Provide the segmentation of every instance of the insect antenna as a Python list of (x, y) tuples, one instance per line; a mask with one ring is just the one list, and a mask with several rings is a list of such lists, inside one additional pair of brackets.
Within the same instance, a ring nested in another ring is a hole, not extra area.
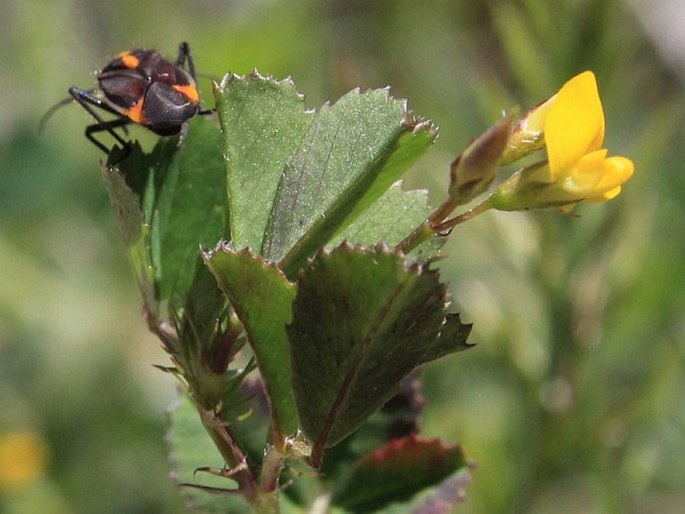
[[(77, 101), (71, 96), (58, 102), (48, 109), (43, 115), (39, 121), (38, 128), (38, 134), (41, 134), (50, 118), (53, 116), (56, 111), (69, 104)], [(98, 90), (92, 89), (86, 92), (90, 94), (93, 94)], [(122, 128), (125, 133), (128, 134), (128, 129), (124, 126)]]
[(58, 102), (47, 110), (40, 119), (38, 127), (38, 133), (40, 134), (43, 130), (47, 122), (52, 116), (56, 111), (70, 103), (74, 102), (74, 100), (71, 96)]

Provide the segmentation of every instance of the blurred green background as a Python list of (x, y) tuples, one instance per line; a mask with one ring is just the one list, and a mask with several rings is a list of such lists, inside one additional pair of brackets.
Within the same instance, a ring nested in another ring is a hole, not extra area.
[[(486, 214), (454, 230), (442, 268), (464, 319), (475, 323), (477, 348), (431, 365), (425, 372), (425, 433), (461, 442), (476, 465), (467, 501), (455, 510), (466, 513), (685, 513), (685, 201), (684, 43), (677, 46), (685, 16), (683, 2), (638, 0), (436, 0), (416, 1), (310, 0), (84, 1), (3, 0), (0, 13), (0, 513), (181, 513), (184, 507), (168, 478), (164, 436), (165, 410), (175, 394), (174, 380), (151, 367), (167, 362), (154, 338), (146, 332), (134, 283), (99, 174), (99, 152), (82, 137), (89, 117), (75, 105), (60, 110), (39, 137), (37, 119), (73, 85), (92, 87), (95, 70), (124, 48), (151, 47), (175, 57), (179, 41), (189, 40), (198, 68), (208, 77), (256, 69), (279, 78), (291, 75), (312, 108), (353, 88), (392, 86), (394, 96), (409, 98), (411, 109), (441, 126), (440, 140), (408, 176), (409, 186), (429, 188), (436, 204), (447, 182), (448, 165), (470, 139), (496, 120), (504, 107), (536, 105), (578, 71), (595, 70), (605, 106), (609, 152), (633, 158), (637, 173), (614, 202), (597, 206), (580, 206), (574, 219), (551, 212)], [(132, 134), (151, 145), (155, 138), (134, 127)], [(209, 78), (201, 79), (205, 99), (211, 99)]]

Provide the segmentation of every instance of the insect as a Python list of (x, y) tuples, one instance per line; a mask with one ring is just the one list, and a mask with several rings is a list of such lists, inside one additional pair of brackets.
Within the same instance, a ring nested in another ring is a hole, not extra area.
[[(131, 145), (114, 129), (121, 128), (127, 133), (126, 126), (130, 124), (140, 124), (158, 135), (167, 136), (179, 133), (185, 122), (197, 114), (206, 114), (212, 111), (201, 110), (193, 60), (187, 43), (183, 42), (179, 46), (178, 58), (175, 63), (165, 59), (155, 50), (139, 49), (121, 52), (97, 74), (98, 89), (85, 90), (72, 85), (68, 91), (71, 96), (51, 108), (43, 117), (40, 124), (41, 128), (56, 109), (75, 100), (97, 121), (85, 128), (85, 137), (106, 154), (111, 150), (94, 136), (106, 130), (123, 148), (127, 154)], [(113, 114), (115, 118), (106, 120), (101, 116), (102, 112)]]

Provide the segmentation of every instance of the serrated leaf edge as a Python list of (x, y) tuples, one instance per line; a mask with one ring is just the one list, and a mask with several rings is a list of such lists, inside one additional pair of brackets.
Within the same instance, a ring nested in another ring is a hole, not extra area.
[[(426, 264), (415, 261), (409, 261), (401, 250), (389, 247), (386, 243), (370, 246), (357, 245), (344, 241), (339, 245), (331, 249), (322, 248), (314, 257), (308, 259), (308, 266), (300, 271), (298, 279), (302, 277), (306, 270), (315, 271), (326, 259), (340, 252), (360, 252), (370, 255), (377, 253), (381, 253), (387, 256), (398, 258), (404, 272), (408, 274), (413, 274), (417, 277), (429, 275), (438, 276), (438, 270), (430, 269)], [(347, 401), (349, 394), (349, 385), (355, 378), (360, 366), (365, 359), (365, 357), (358, 361), (354, 368), (349, 370), (344, 379), (340, 389), (328, 411), (323, 428), (313, 442), (312, 463), (317, 467), (321, 465), (322, 453), (328, 441), (338, 415), (338, 406)], [(443, 284), (439, 283), (442, 289), (443, 298), (447, 298), (447, 287)], [(438, 331), (436, 338), (440, 336)], [(445, 309), (447, 304), (445, 301)]]
[[(383, 92), (388, 100), (402, 104), (403, 118), (401, 123), (403, 131), (410, 131), (414, 134), (425, 131), (432, 133), (433, 138), (437, 137), (438, 129), (431, 120), (420, 117), (415, 117), (412, 110), (408, 106), (408, 100), (405, 98), (392, 96), (390, 86), (386, 86), (381, 88), (370, 88), (363, 90), (359, 87), (356, 87), (342, 95), (336, 100), (328, 100), (323, 103), (321, 107), (330, 107), (334, 105), (341, 99), (352, 94), (363, 95), (375, 92)], [(296, 84), (290, 75), (282, 79), (277, 79), (271, 75), (264, 75), (256, 68), (246, 74), (240, 74), (229, 72), (224, 75), (219, 82), (213, 81), (215, 91), (223, 93), (230, 84), (235, 81), (247, 81), (253, 79), (269, 82), (279, 86), (286, 86), (296, 88)], [(312, 114), (318, 113), (321, 109), (312, 108), (303, 110), (305, 113)], [(304, 99), (305, 95), (297, 91), (298, 98)]]
[[(228, 86), (233, 82), (241, 81), (246, 82), (250, 80), (259, 80), (272, 83), (274, 85), (291, 87), (296, 89), (296, 85), (291, 76), (279, 80), (271, 75), (262, 75), (257, 69), (253, 69), (252, 71), (246, 74), (240, 74), (229, 72), (224, 75), (219, 82), (213, 81), (214, 90), (222, 94)], [(297, 92), (298, 97), (303, 100), (305, 96), (301, 93)]]
[[(229, 253), (239, 256), (245, 256), (250, 258), (259, 264), (265, 269), (270, 268), (293, 289), (296, 291), (296, 285), (288, 279), (281, 269), (274, 263), (268, 261), (262, 256), (253, 252), (248, 246), (240, 250), (236, 250), (230, 241), (220, 240), (212, 250), (201, 250), (203, 261), (214, 275), (214, 272), (210, 262), (215, 255), (222, 252)], [(263, 383), (273, 422), (273, 427), (277, 433), (281, 433), (282, 429), (282, 421), (280, 417), (280, 413), (275, 409), (269, 385), (265, 380)], [(262, 374), (260, 362), (257, 352), (254, 352), (254, 343), (250, 341), (257, 362), (257, 366)], [(221, 287), (229, 302), (234, 303), (228, 291)], [(246, 332), (248, 332), (248, 342), (250, 338), (249, 331), (246, 326)], [(236, 308), (236, 312), (240, 316), (239, 309)]]
[(280, 267), (274, 262), (266, 260), (262, 255), (256, 253), (249, 247), (245, 247), (239, 250), (235, 248), (231, 241), (221, 240), (211, 249), (200, 248), (203, 259), (206, 263), (212, 259), (215, 254), (223, 252), (232, 253), (239, 256), (247, 256), (260, 263), (265, 268), (271, 268), (282, 278), (288, 282), (292, 286), (296, 286), (293, 282), (289, 280)]
[(331, 248), (323, 247), (313, 256), (307, 259), (307, 265), (300, 270), (298, 277), (303, 275), (309, 269), (315, 269), (319, 262), (324, 259), (343, 251), (371, 254), (379, 252), (385, 255), (395, 256), (401, 259), (401, 263), (405, 271), (416, 273), (417, 275), (433, 273), (437, 273), (437, 270), (428, 268), (425, 263), (408, 259), (406, 255), (400, 250), (394, 248), (384, 242), (373, 245), (363, 245), (344, 240), (336, 246)]

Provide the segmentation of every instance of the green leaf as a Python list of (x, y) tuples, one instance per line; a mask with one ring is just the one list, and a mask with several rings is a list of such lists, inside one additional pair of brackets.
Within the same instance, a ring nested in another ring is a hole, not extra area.
[(273, 261), (281, 261), (288, 276), (294, 275), (308, 257), (342, 227), (352, 222), (376, 201), (383, 193), (433, 142), (436, 133), (430, 123), (416, 121), (407, 113), (405, 102), (391, 98), (386, 89), (361, 93), (355, 90), (342, 97), (332, 106), (324, 105), (318, 113), (304, 111), (302, 98), (289, 80), (280, 82), (259, 76), (256, 72), (244, 77), (228, 74), (214, 92), (223, 133), (233, 243), (236, 248), (247, 247)]
[(293, 381), (300, 420), (304, 432), (314, 443), (313, 462), (318, 465), (324, 447), (333, 445), (355, 430), (367, 417), (389, 399), (396, 390), (400, 381), (418, 365), (459, 349), (464, 345), (462, 340), (439, 336), (446, 316), (446, 287), (438, 281), (437, 272), (419, 264), (408, 265), (402, 257), (382, 246), (371, 249), (342, 245), (332, 251), (319, 254), (298, 278), (298, 290), (293, 307), (293, 322), (288, 328), (293, 369)]
[(142, 207), (142, 201), (144, 184), (147, 179), (147, 171), (146, 157), (136, 142), (133, 147), (129, 157), (131, 167), (140, 170), (140, 175), (130, 174), (126, 175), (115, 167), (103, 167), (103, 177), (117, 220), (122, 237), (126, 246), (146, 310), (157, 316), (158, 310), (155, 289), (154, 267), (151, 259), (150, 248), (150, 233)]
[(393, 439), (404, 437), (409, 434), (419, 432), (418, 420), (425, 401), (421, 393), (421, 383), (418, 377), (420, 373), (414, 373), (401, 382), (400, 391), (387, 401), (383, 407), (372, 415), (351, 435), (338, 444), (326, 451), (325, 460), (321, 469), (321, 474), (327, 484), (334, 486), (340, 483), (342, 479), (348, 477), (351, 470), (362, 457)]
[(171, 139), (157, 146), (151, 157), (155, 187), (154, 210), (150, 213), (153, 227), (158, 229), (160, 298), (179, 296), (183, 298), (190, 288), (196, 267), (200, 264), (198, 258), (200, 245), (213, 245), (225, 235), (225, 178), (220, 149), (221, 142), (219, 129), (210, 121), (197, 116), (190, 123), (181, 148), (177, 149)]
[[(392, 153), (384, 164), (383, 168), (375, 177), (373, 182), (363, 194), (362, 198), (356, 203), (354, 210), (347, 216), (346, 223), (353, 221), (370, 206), (408, 169), (415, 163), (418, 159), (433, 143), (437, 136), (437, 130), (430, 121), (415, 119), (406, 110), (406, 101), (401, 101), (405, 110), (405, 118), (402, 125), (403, 131), (392, 149)], [(383, 239), (377, 238), (376, 243)], [(423, 191), (425, 195), (427, 200), (427, 192)]]
[[(221, 156), (221, 139), (218, 127), (209, 120), (198, 116), (191, 121), (180, 145), (174, 138), (162, 138), (149, 156), (144, 155), (138, 146), (134, 147), (129, 156), (117, 166), (129, 184), (134, 184), (133, 192), (139, 196), (145, 223), (151, 232), (146, 235), (146, 246), (154, 272), (157, 299), (162, 300), (168, 298), (178, 306), (183, 305), (184, 298), (191, 286), (196, 268), (201, 262), (198, 258), (200, 245), (213, 245), (226, 234), (225, 179), (223, 160)], [(114, 209), (123, 207), (119, 204)], [(125, 233), (124, 238), (131, 236)]]
[(472, 324), (463, 324), (460, 319), (460, 315), (456, 313), (449, 313), (446, 318), (445, 323), (441, 331), (438, 341), (437, 348), (444, 352), (435, 354), (433, 358), (438, 358), (448, 354), (466, 350), (475, 346), (475, 343), (469, 343), (467, 340), (472, 328)]
[[(398, 243), (417, 226), (426, 219), (432, 210), (428, 203), (428, 195), (426, 190), (417, 190), (403, 191), (402, 182), (398, 181), (388, 188), (378, 200), (351, 223), (339, 230), (326, 247), (331, 248), (337, 246), (344, 241), (362, 245), (374, 245), (381, 241), (393, 245)], [(417, 248), (412, 255), (420, 256), (424, 261), (435, 257), (443, 242), (441, 238), (433, 238)]]
[(332, 106), (324, 105), (317, 114), (304, 139), (287, 163), (273, 209), (272, 222), (264, 247), (264, 253), (269, 259), (282, 261), (282, 266), (288, 275), (293, 274), (316, 249), (327, 241), (341, 225), (345, 224), (351, 215), (366, 208), (382, 194), (432, 142), (433, 135), (429, 125), (421, 125), (421, 131), (413, 120), (408, 119), (404, 103), (390, 97), (387, 90), (378, 90), (361, 93), (355, 90), (342, 97)]
[(223, 140), (223, 150), (226, 168), (229, 206), (231, 214), (231, 234), (233, 243), (236, 248), (250, 247), (254, 252), (260, 252), (279, 184), (287, 160), (301, 142), (313, 116), (303, 110), (303, 98), (290, 80), (278, 81), (262, 77), (256, 73), (244, 77), (228, 74), (215, 90), (216, 105), (222, 128)]
[(226, 244), (220, 244), (212, 251), (204, 253), (204, 260), (233, 306), (246, 331), (265, 385), (274, 423), (274, 430), (279, 434), (288, 435), (296, 431), (299, 423), (291, 383), (291, 369), (289, 363), (289, 348), (285, 327), (291, 320), (291, 307), (295, 294), (295, 288), (275, 265), (266, 263), (264, 259), (247, 250), (235, 251)]
[(401, 502), (408, 500), (425, 489), (438, 484), (448, 477), (459, 471), (466, 469), (467, 464), (460, 445), (448, 445), (438, 439), (425, 439), (410, 435), (403, 438), (394, 440), (368, 454), (354, 467), (347, 480), (339, 484), (333, 493), (332, 504), (357, 513), (373, 512), (389, 504)]
[[(185, 395), (179, 399), (169, 415), (169, 430), (167, 436), (173, 470), (171, 476), (176, 484), (195, 484), (203, 487), (225, 489), (236, 489), (237, 485), (233, 480), (203, 472), (194, 472), (200, 468), (211, 467), (221, 469), (224, 463), (211, 438), (204, 429), (194, 405)], [(251, 510), (241, 496), (231, 495), (215, 495), (194, 487), (180, 486), (181, 493), (193, 511), (214, 514), (229, 512), (248, 514)]]

